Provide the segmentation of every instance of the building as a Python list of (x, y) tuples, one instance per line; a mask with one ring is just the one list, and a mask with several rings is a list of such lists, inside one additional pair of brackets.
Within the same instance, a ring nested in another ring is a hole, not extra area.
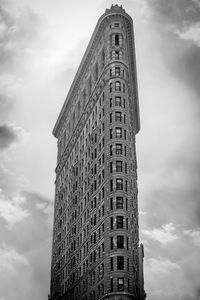
[(141, 290), (139, 260), (138, 208), (137, 199), (137, 167), (135, 147), (135, 136), (140, 128), (134, 43), (134, 37), (132, 19), (121, 6), (113, 5), (99, 19), (56, 123), (53, 132), (58, 141), (58, 150), (55, 187), (55, 203), (53, 237), (50, 300), (63, 299), (72, 300), (77, 299), (88, 300), (105, 299), (116, 300), (141, 299)]

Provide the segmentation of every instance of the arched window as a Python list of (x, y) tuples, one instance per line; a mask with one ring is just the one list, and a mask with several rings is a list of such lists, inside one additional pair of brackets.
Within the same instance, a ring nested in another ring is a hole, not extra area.
[(121, 91), (121, 83), (118, 81), (116, 81), (115, 84), (115, 91)]

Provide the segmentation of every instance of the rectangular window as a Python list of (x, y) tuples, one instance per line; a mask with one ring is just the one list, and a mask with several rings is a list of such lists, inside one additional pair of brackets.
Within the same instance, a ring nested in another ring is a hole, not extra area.
[(110, 237), (110, 249), (113, 250), (114, 243), (113, 242), (113, 237)]
[(110, 270), (113, 271), (113, 257), (111, 257), (110, 260)]
[(110, 220), (110, 229), (113, 230), (113, 217), (111, 217)]
[(123, 179), (119, 178), (117, 178), (116, 181), (116, 190), (123, 190)]
[(123, 172), (122, 167), (122, 161), (116, 161), (116, 172)]
[(112, 98), (110, 98), (110, 107), (112, 107)]
[(110, 162), (110, 173), (113, 173), (113, 164), (114, 163)]
[(112, 123), (112, 113), (110, 113), (110, 123)]
[(123, 228), (123, 216), (117, 216), (117, 222), (116, 226), (117, 224), (117, 229), (119, 229)]
[(113, 137), (113, 131), (111, 127), (110, 132), (110, 139), (114, 138)]
[(116, 208), (119, 209), (123, 209), (123, 197), (117, 197), (116, 200)]
[(122, 256), (117, 256), (117, 270), (124, 270), (124, 257)]
[(112, 156), (113, 152), (112, 150), (113, 146), (111, 144), (110, 147), (110, 156)]
[(110, 198), (110, 210), (113, 210), (113, 198)]
[(113, 278), (111, 278), (110, 281), (110, 291), (113, 292)]
[(116, 144), (116, 154), (121, 155), (122, 155), (122, 144)]
[(126, 130), (124, 130), (124, 138), (126, 141)]
[(115, 59), (118, 60), (119, 60), (119, 51), (115, 51)]
[(115, 67), (115, 76), (120, 76), (120, 67)]
[(118, 291), (124, 291), (124, 278), (118, 278), (117, 281), (117, 287)]
[(123, 249), (124, 247), (124, 236), (117, 236), (117, 248), (119, 249)]
[(125, 163), (125, 172), (127, 175), (127, 163)]
[(126, 218), (126, 228), (128, 231), (128, 218)]
[(110, 191), (113, 191), (113, 180), (110, 180)]
[(115, 106), (121, 106), (121, 97), (115, 97)]
[(120, 112), (115, 112), (115, 122), (122, 122), (122, 113)]
[(128, 247), (126, 247), (128, 251), (129, 247), (129, 238), (127, 236), (126, 245)]
[(122, 138), (122, 128), (118, 127), (116, 127), (115, 130), (115, 137), (118, 138)]

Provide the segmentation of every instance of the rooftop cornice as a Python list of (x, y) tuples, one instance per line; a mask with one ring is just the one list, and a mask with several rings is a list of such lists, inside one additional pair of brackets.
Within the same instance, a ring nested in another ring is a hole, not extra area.
[(115, 15), (117, 16), (121, 16), (128, 20), (132, 27), (132, 19), (125, 11), (121, 6), (116, 5), (112, 5), (110, 9), (106, 9), (105, 13), (100, 17), (95, 28), (91, 38), (85, 52), (73, 81), (67, 96), (60, 113), (53, 130), (53, 135), (58, 138), (63, 122), (66, 118), (66, 112), (69, 108), (82, 79), (86, 71), (87, 71), (90, 60), (91, 57), (95, 49), (99, 39), (102, 31), (109, 21), (109, 18)]

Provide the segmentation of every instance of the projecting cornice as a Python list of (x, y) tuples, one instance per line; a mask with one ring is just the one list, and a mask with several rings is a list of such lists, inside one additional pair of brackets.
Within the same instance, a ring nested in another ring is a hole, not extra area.
[[(129, 29), (128, 32), (128, 39), (129, 43), (130, 51), (134, 55), (130, 55), (130, 59), (131, 69), (136, 77), (135, 53), (133, 35), (134, 37), (133, 30), (133, 26), (132, 19), (125, 11), (121, 6), (116, 5), (112, 5), (110, 9), (106, 9), (105, 13), (100, 17), (95, 28), (79, 67), (73, 81), (65, 101), (53, 130), (53, 133), (56, 138), (58, 138), (60, 132), (66, 120), (68, 110), (70, 109), (72, 103), (84, 77), (88, 70), (91, 62), (92, 57), (104, 30), (107, 25), (115, 19), (119, 18), (123, 18)], [(134, 99), (135, 104), (136, 120), (136, 134), (140, 128), (139, 111), (139, 107), (137, 89), (137, 81), (135, 76), (135, 78), (131, 75), (132, 82), (134, 82), (134, 89), (132, 88)]]

